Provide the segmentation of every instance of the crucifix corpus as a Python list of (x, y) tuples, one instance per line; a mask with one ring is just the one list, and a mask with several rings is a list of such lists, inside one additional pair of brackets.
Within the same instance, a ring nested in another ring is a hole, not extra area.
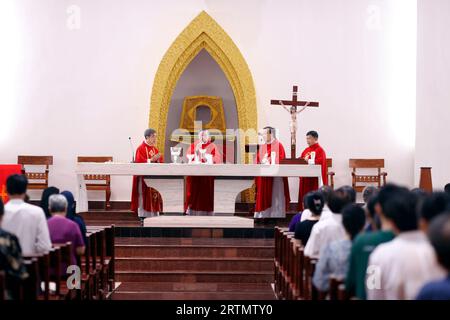
[(319, 102), (302, 101), (298, 101), (298, 86), (293, 86), (293, 95), (291, 101), (287, 100), (271, 100), (271, 105), (281, 105), (284, 109), (290, 113), (291, 117), (290, 123), (291, 143), (291, 160), (296, 159), (296, 144), (297, 122), (297, 115), (303, 111), (308, 107), (319, 107)]

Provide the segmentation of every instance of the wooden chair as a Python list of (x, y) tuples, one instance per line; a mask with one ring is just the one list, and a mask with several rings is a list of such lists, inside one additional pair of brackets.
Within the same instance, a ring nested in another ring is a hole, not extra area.
[[(358, 192), (362, 192), (367, 184), (375, 184), (379, 187), (383, 187), (386, 183), (386, 179), (387, 173), (381, 171), (384, 166), (384, 159), (349, 159), (349, 166), (352, 170), (352, 187)], [(361, 175), (356, 173), (357, 169), (377, 169), (377, 174), (373, 175)]]
[[(25, 175), (29, 181), (28, 185), (28, 189), (38, 190), (42, 190), (48, 188), (49, 170), (49, 166), (53, 164), (53, 156), (32, 156), (18, 155), (18, 164), (22, 165), (22, 171)], [(39, 171), (27, 171), (24, 166), (45, 166), (45, 172)]]
[[(111, 205), (110, 206), (111, 190), (111, 179), (110, 175), (89, 174), (84, 176), (85, 181), (91, 181), (90, 183), (86, 183), (86, 189), (89, 190), (101, 191), (105, 191), (105, 205), (106, 209), (110, 209)], [(87, 156), (80, 156), (76, 159), (79, 163), (86, 162), (91, 162), (102, 163), (110, 161), (113, 161), (113, 157), (109, 156), (97, 156), (93, 157)]]
[(327, 158), (326, 161), (327, 161), (328, 175), (328, 184), (333, 190), (334, 188), (334, 180), (335, 172), (328, 170), (333, 167), (332, 158)]

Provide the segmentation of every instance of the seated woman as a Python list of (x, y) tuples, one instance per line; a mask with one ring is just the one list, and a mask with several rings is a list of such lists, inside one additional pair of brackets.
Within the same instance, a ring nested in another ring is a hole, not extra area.
[(303, 245), (305, 246), (310, 236), (313, 227), (319, 220), (323, 209), (325, 205), (325, 200), (323, 196), (320, 192), (314, 192), (308, 193), (305, 197), (305, 201), (308, 209), (311, 213), (309, 218), (297, 224), (295, 228), (295, 238), (301, 240)]
[(40, 206), (43, 210), (45, 214), (47, 219), (51, 218), (51, 215), (49, 211), (49, 206), (48, 200), (51, 195), (58, 194), (60, 192), (58, 188), (52, 186), (43, 190), (42, 196), (41, 197)]
[[(58, 244), (64, 244), (71, 241), (72, 247), (72, 251), (71, 264), (75, 265), (77, 262), (77, 255), (80, 256), (84, 254), (85, 246), (83, 238), (79, 227), (77, 224), (66, 217), (68, 205), (66, 198), (62, 195), (59, 194), (50, 196), (49, 201), (49, 210), (52, 216), (47, 222), (50, 236), (53, 245)], [(64, 274), (67, 266), (63, 266), (61, 269)]]
[(81, 215), (77, 214), (76, 211), (76, 205), (73, 194), (69, 191), (64, 191), (60, 193), (66, 198), (68, 204), (66, 218), (67, 218), (75, 222), (79, 227), (80, 231), (82, 235), (84, 244), (86, 245), (87, 241), (86, 235), (87, 231), (85, 222)]
[(329, 285), (331, 277), (341, 280), (345, 280), (348, 268), (350, 253), (353, 239), (363, 230), (365, 223), (365, 212), (363, 208), (355, 204), (349, 204), (342, 210), (342, 223), (346, 232), (347, 239), (332, 242), (324, 248), (321, 252), (319, 260), (317, 264), (313, 278), (313, 285), (320, 291), (325, 292), (329, 290)]
[(310, 216), (310, 213), (307, 204), (307, 197), (312, 195), (313, 193), (314, 192), (310, 192), (306, 194), (303, 199), (303, 206), (304, 210), (297, 213), (291, 220), (289, 224), (289, 232), (295, 232), (296, 225), (301, 222), (303, 214), (308, 214), (306, 215)]

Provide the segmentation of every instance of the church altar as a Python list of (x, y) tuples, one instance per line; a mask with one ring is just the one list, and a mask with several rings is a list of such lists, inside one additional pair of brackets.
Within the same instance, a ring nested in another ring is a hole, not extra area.
[(164, 206), (164, 212), (183, 212), (184, 190), (184, 176), (215, 176), (214, 195), (214, 212), (224, 214), (234, 214), (236, 197), (242, 191), (252, 186), (254, 177), (317, 177), (321, 187), (322, 185), (321, 165), (282, 165), (238, 164), (216, 164), (212, 165), (206, 164), (136, 163), (118, 163), (108, 162), (106, 163), (77, 163), (75, 171), (78, 183), (77, 206), (77, 212), (88, 212), (88, 202), (86, 184), (84, 176), (88, 174), (95, 175), (128, 176), (145, 176), (145, 183), (159, 191), (162, 197)]

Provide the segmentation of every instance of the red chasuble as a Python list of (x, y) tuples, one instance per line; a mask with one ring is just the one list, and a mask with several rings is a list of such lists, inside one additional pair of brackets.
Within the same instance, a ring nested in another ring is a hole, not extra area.
[[(143, 202), (143, 209), (150, 212), (160, 212), (163, 210), (163, 206), (162, 199), (159, 193), (155, 189), (147, 187), (144, 181), (142, 176), (134, 176), (133, 179), (132, 193), (131, 206), (131, 210), (137, 213), (139, 205), (139, 194), (138, 190), (139, 182), (141, 182)], [(146, 163), (155, 155), (159, 153), (158, 149), (153, 146), (149, 146), (145, 141), (137, 148), (136, 152), (135, 163)], [(159, 159), (153, 162), (163, 163), (163, 159), (162, 154)]]
[[(272, 199), (273, 177), (255, 177), (256, 193), (256, 199), (255, 212), (260, 212), (266, 210), (272, 206)], [(261, 146), (257, 155), (256, 159), (256, 163), (260, 164), (264, 157), (267, 155), (269, 161), (270, 161), (272, 152), (276, 153), (275, 161), (278, 165), (281, 160), (285, 159), (285, 151), (283, 146), (278, 140), (274, 140), (271, 144), (265, 144)], [(283, 178), (284, 189), (284, 193), (286, 204), (286, 211), (289, 208), (290, 198), (288, 182), (287, 177)]]
[[(214, 177), (192, 176), (188, 176), (186, 179), (186, 192), (185, 211), (189, 208), (195, 211), (201, 211), (212, 212), (214, 209)], [(202, 142), (201, 148), (206, 149), (206, 153), (212, 155), (213, 159), (213, 163), (222, 163), (222, 157), (216, 145), (211, 142), (204, 144)], [(190, 147), (187, 152), (187, 154), (195, 154), (196, 147), (201, 142), (197, 139)], [(201, 161), (206, 163), (206, 159)]]
[[(322, 169), (322, 180), (324, 185), (327, 185), (328, 181), (327, 170), (327, 164), (325, 150), (324, 152), (323, 148), (317, 143), (307, 148), (301, 153), (301, 158), (305, 158), (306, 156), (310, 157), (311, 152), (316, 152), (315, 159), (315, 164), (321, 165)], [(318, 189), (318, 179), (314, 177), (307, 177), (303, 178), (300, 178), (299, 186), (299, 190), (298, 209), (299, 211), (303, 210), (303, 199), (305, 195), (309, 192), (314, 191)]]

